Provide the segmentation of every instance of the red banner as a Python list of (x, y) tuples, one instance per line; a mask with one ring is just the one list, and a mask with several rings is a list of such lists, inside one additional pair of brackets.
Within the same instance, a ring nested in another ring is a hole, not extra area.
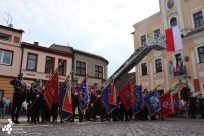
[(180, 111), (180, 105), (179, 100), (180, 102), (179, 93), (176, 93), (174, 94), (173, 95), (174, 108), (174, 112), (176, 112)]
[(114, 81), (112, 83), (111, 93), (110, 94), (109, 103), (113, 105), (117, 105), (116, 91)]
[(58, 72), (55, 72), (52, 77), (48, 80), (45, 86), (45, 96), (50, 109), (51, 109), (53, 101), (57, 99), (58, 101)]
[(63, 102), (62, 110), (69, 112), (73, 113), (72, 112), (72, 107), (71, 96), (69, 96), (69, 94), (72, 95), (70, 94), (72, 93), (68, 93), (72, 91), (68, 88), (70, 88), (68, 85), (66, 92)]
[(172, 93), (167, 93), (163, 95), (160, 97), (161, 108), (160, 111), (161, 116), (168, 116), (166, 115), (170, 114), (174, 112), (174, 107), (173, 98), (171, 94)]
[(194, 88), (197, 93), (198, 91), (199, 93), (200, 89), (199, 79), (194, 79)]
[(119, 91), (119, 95), (123, 104), (126, 109), (127, 110), (131, 108), (131, 102), (134, 97), (132, 96), (133, 94), (132, 86), (131, 82), (129, 82)]

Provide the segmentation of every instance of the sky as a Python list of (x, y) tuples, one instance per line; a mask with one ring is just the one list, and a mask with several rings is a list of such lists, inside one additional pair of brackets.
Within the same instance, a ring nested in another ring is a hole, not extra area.
[(5, 21), (8, 17), (5, 11), (10, 13), (12, 17), (12, 23), (15, 29), (21, 29), (25, 31), (22, 40), (24, 42), (32, 43), (35, 41), (40, 43), (38, 45), (48, 47), (54, 43), (66, 46), (69, 42), (69, 45), (77, 49), (96, 54), (103, 57), (109, 61), (108, 70), (108, 77), (112, 75), (130, 56), (134, 51), (134, 46), (133, 37), (130, 33), (134, 31), (133, 25), (159, 11), (159, 0), (88, 0), (0, 0), (0, 25), (7, 25)]

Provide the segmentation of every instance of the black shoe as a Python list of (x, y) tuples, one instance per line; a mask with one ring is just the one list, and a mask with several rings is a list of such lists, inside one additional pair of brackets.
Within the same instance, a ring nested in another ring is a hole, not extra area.
[(131, 121), (129, 119), (125, 119), (125, 121)]
[(42, 124), (45, 123), (43, 119), (41, 122)]
[(28, 119), (27, 122), (30, 122), (30, 119)]
[(15, 120), (14, 122), (15, 124), (19, 124), (21, 123), (17, 120)]

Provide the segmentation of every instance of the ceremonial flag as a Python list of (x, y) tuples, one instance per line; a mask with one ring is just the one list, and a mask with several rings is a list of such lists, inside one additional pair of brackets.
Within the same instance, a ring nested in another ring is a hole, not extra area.
[(161, 108), (160, 111), (161, 116), (166, 116), (174, 112), (174, 105), (173, 98), (170, 92), (169, 92), (165, 94), (160, 97)]
[(50, 109), (51, 109), (53, 101), (57, 99), (58, 97), (58, 72), (55, 72), (52, 76), (47, 82), (45, 86), (45, 94), (46, 100)]
[(169, 62), (169, 74), (172, 74), (172, 62)]
[(67, 117), (68, 119), (71, 115), (72, 117), (73, 112), (72, 109), (71, 94), (70, 81), (69, 77), (64, 83), (61, 89), (60, 88), (59, 97), (59, 106), (61, 117), (64, 121)]
[(118, 106), (117, 105), (117, 101), (116, 94), (116, 90), (114, 82), (114, 79), (112, 82), (112, 86), (110, 94), (109, 102), (110, 104)]
[(79, 88), (79, 106), (82, 112), (88, 108), (87, 103), (89, 102), (89, 98), (88, 83), (88, 76), (85, 76), (85, 77), (81, 84)]
[(183, 60), (180, 60), (179, 71), (178, 75), (182, 75), (183, 73)]
[(156, 112), (160, 110), (160, 104), (158, 92), (159, 91), (155, 90), (153, 91), (147, 95), (144, 99), (144, 101), (148, 109), (151, 116), (155, 114)]
[(181, 36), (179, 26), (174, 26), (176, 27), (173, 27), (169, 29), (165, 30), (166, 36), (167, 51), (175, 51), (183, 49)]
[(132, 85), (130, 81), (127, 83), (126, 84), (119, 92), (119, 95), (121, 100), (123, 104), (126, 109), (127, 110), (131, 108), (131, 101), (134, 101), (133, 90), (132, 89)]
[(174, 94), (173, 93), (173, 98), (174, 108), (174, 112), (176, 112), (180, 111), (181, 107), (179, 93), (178, 92)]
[(140, 86), (136, 88), (133, 92), (135, 99), (133, 102), (131, 102), (133, 113), (136, 114), (140, 112), (143, 108), (140, 107), (144, 106), (144, 102), (142, 94), (142, 86)]
[(112, 91), (113, 93), (112, 89), (114, 88), (112, 84), (111, 85), (111, 81), (106, 87), (106, 88), (102, 90), (102, 100), (108, 113), (112, 112), (112, 111), (118, 106), (114, 104), (116, 103), (113, 103), (113, 104), (109, 102), (111, 94)]

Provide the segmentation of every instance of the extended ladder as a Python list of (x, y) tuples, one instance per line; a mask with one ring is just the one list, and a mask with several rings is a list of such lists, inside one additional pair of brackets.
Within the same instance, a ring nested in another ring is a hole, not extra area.
[(147, 35), (147, 39), (145, 44), (143, 44), (143, 46), (138, 48), (117, 70), (102, 84), (102, 87), (105, 87), (113, 78), (116, 83), (119, 80), (133, 68), (153, 49), (157, 50), (161, 50), (166, 49), (165, 35), (164, 37), (163, 35), (156, 33), (158, 34), (153, 34), (151, 33)]

